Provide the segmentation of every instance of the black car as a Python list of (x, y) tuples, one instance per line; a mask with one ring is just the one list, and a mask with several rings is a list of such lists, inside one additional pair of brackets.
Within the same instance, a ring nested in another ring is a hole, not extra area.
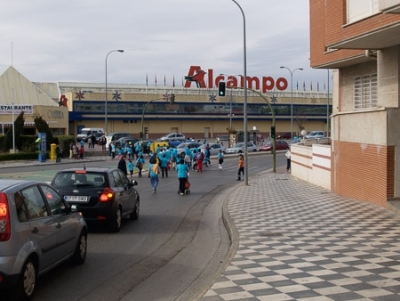
[(126, 175), (118, 169), (108, 168), (93, 168), (89, 167), (82, 169), (71, 168), (59, 171), (54, 177), (51, 184), (63, 197), (69, 204), (78, 204), (83, 216), (88, 225), (95, 224), (106, 224), (112, 231), (117, 232), (120, 230), (122, 219), (126, 217), (132, 220), (139, 219), (140, 199), (139, 194), (134, 187), (138, 183), (134, 180), (130, 181)]

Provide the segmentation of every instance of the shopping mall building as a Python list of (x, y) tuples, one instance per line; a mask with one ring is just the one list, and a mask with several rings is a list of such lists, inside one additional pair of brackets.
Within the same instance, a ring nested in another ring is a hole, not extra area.
[[(190, 68), (188, 77), (180, 86), (170, 85), (141, 85), (128, 84), (67, 82), (45, 83), (30, 82), (13, 67), (9, 67), (0, 77), (0, 103), (8, 106), (8, 109), (0, 108), (0, 122), (2, 133), (5, 133), (11, 124), (12, 113), (19, 114), (21, 107), (16, 107), (13, 113), (9, 105), (21, 105), (31, 107), (24, 113), (26, 129), (31, 135), (34, 131), (33, 118), (37, 115), (42, 116), (48, 123), (54, 134), (67, 134), (76, 135), (83, 127), (104, 128), (106, 132), (129, 132), (138, 138), (143, 129), (147, 129), (147, 138), (156, 139), (169, 132), (180, 132), (189, 137), (200, 139), (228, 135), (228, 131), (235, 132), (243, 131), (243, 105), (244, 99), (243, 80), (230, 76), (226, 80), (227, 85), (225, 97), (218, 96), (218, 83), (225, 78), (221, 76), (212, 77), (213, 70), (207, 69), (207, 75), (199, 80), (193, 79), (200, 69), (196, 66)], [(248, 130), (268, 138), (274, 118), (276, 126), (276, 133), (290, 133), (293, 126), (293, 133), (299, 133), (302, 129), (327, 131), (331, 95), (324, 91), (290, 90), (286, 78), (275, 79), (268, 77), (257, 78), (248, 76), (247, 107)], [(173, 94), (176, 101), (170, 101)], [(293, 105), (293, 115), (290, 113)]]

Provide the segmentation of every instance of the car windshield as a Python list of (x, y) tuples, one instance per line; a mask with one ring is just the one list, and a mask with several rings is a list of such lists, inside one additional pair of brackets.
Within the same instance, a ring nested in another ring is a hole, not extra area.
[(86, 187), (92, 186), (101, 187), (105, 187), (105, 179), (103, 173), (77, 173), (74, 171), (66, 172), (58, 173), (55, 177), (53, 181), (52, 185), (58, 188), (61, 187), (71, 187), (69, 186)]

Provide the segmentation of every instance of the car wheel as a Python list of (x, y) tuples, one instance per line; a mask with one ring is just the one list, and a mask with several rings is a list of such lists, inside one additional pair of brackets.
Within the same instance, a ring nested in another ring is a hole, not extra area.
[(83, 230), (81, 233), (76, 246), (75, 251), (72, 257), (71, 256), (71, 260), (74, 264), (79, 265), (83, 264), (85, 262), (87, 251), (87, 235), (86, 231)]
[(21, 301), (30, 300), (32, 297), (35, 289), (36, 279), (36, 267), (34, 262), (32, 258), (28, 258), (24, 265), (20, 275), (17, 282), (16, 287), (10, 289), (10, 296), (12, 300), (23, 300)]
[(140, 202), (138, 199), (135, 204), (134, 210), (133, 211), (130, 215), (130, 219), (133, 220), (137, 220), (139, 218), (140, 208)]
[(111, 223), (111, 230), (114, 232), (119, 232), (121, 227), (122, 219), (122, 214), (121, 209), (122, 208), (118, 207), (116, 212), (115, 215), (114, 219)]

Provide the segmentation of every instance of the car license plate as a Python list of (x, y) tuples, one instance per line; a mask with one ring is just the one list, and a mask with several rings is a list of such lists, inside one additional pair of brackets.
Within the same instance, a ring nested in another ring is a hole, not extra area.
[(64, 197), (65, 201), (70, 202), (79, 202), (84, 203), (88, 202), (88, 197), (86, 196), (66, 196)]

